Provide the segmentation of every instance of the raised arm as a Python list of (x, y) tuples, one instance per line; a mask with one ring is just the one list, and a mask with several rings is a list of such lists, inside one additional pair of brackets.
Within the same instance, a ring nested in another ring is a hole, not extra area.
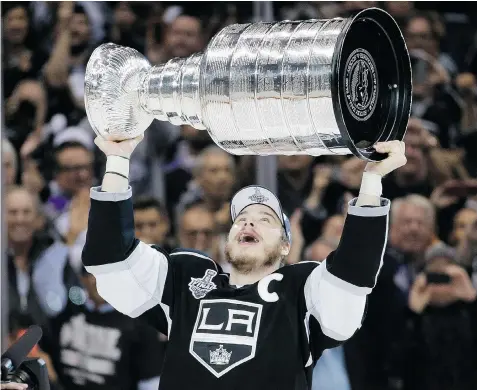
[(137, 317), (149, 309), (162, 302), (163, 294), (169, 270), (169, 260), (166, 254), (137, 240), (134, 233), (134, 217), (131, 197), (132, 193), (128, 180), (129, 170), (129, 158), (134, 149), (141, 140), (142, 136), (137, 138), (120, 142), (107, 141), (99, 137), (95, 141), (98, 147), (107, 155), (106, 172), (101, 187), (91, 188), (91, 206), (89, 215), (87, 237), (82, 256), (83, 263), (87, 271), (96, 277), (98, 292), (104, 299), (119, 311), (132, 317)]
[(363, 174), (359, 196), (350, 202), (348, 213), (339, 246), (324, 262), (321, 266), (314, 269), (308, 277), (305, 286), (305, 295), (307, 311), (317, 320), (324, 335), (336, 341), (341, 342), (351, 337), (361, 326), (365, 310), (367, 296), (375, 286), (382, 263), (383, 256), (387, 241), (388, 225), (388, 217), (390, 206), (390, 201), (381, 197), (382, 189), (381, 180), (383, 176), (400, 167), (406, 163), (404, 148), (404, 143), (399, 141), (392, 141), (376, 145), (377, 152), (388, 153), (388, 157), (380, 162), (368, 163)]

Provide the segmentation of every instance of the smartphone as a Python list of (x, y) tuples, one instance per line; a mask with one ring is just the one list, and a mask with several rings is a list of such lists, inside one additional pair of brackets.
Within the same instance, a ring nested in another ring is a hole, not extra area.
[(468, 191), (467, 187), (463, 181), (457, 181), (456, 179), (456, 181), (445, 186), (445, 194), (449, 196), (466, 197), (468, 193)]
[(449, 275), (444, 273), (428, 272), (426, 274), (426, 279), (428, 284), (448, 284), (452, 281)]
[(412, 80), (414, 84), (423, 84), (427, 81), (429, 70), (429, 64), (425, 61), (419, 58), (412, 56), (411, 55), (412, 75)]

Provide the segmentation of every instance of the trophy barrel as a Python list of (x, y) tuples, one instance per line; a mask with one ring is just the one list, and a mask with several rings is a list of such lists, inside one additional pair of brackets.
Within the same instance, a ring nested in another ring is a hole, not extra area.
[(361, 158), (373, 160), (381, 158), (372, 147), (376, 142), (403, 138), (409, 116), (411, 101), (411, 72), (409, 56), (400, 30), (393, 18), (381, 9), (372, 8), (358, 13), (354, 18), (232, 25), (225, 28), (212, 39), (202, 58), (199, 85), (203, 122), (215, 143), (230, 153), (239, 155), (300, 154), (320, 155), (325, 154), (355, 154)]

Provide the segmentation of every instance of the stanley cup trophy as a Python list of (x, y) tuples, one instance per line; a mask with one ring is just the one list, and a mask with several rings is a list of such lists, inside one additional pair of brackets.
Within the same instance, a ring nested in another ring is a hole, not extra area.
[(189, 125), (208, 132), (215, 143), (227, 152), (237, 155), (283, 155), (306, 154), (312, 155), (353, 154), (365, 160), (378, 160), (383, 157), (372, 148), (376, 142), (403, 138), (410, 113), (412, 87), (409, 55), (399, 27), (390, 15), (378, 8), (369, 8), (348, 19), (340, 18), (325, 20), (291, 21), (230, 25), (214, 36), (204, 52), (185, 58), (177, 58), (157, 66), (151, 66), (143, 56), (133, 49), (111, 44), (102, 45), (94, 51), (87, 65), (85, 85), (85, 102), (88, 118), (95, 132), (109, 140), (122, 140), (136, 137), (145, 131), (154, 119), (170, 122), (175, 125)]

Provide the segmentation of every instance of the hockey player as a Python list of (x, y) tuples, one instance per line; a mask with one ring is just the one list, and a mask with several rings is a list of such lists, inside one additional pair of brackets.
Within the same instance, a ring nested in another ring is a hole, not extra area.
[(160, 390), (265, 390), (311, 390), (311, 371), (323, 350), (336, 346), (348, 339), (360, 328), (364, 315), (367, 297), (374, 287), (380, 270), (387, 237), (390, 201), (381, 197), (381, 178), (406, 163), (403, 142), (394, 141), (377, 144), (376, 151), (389, 154), (382, 162), (368, 162), (364, 172), (359, 196), (350, 203), (340, 246), (322, 262), (303, 262), (289, 266), (281, 266), (290, 249), (291, 237), (288, 221), (276, 196), (265, 188), (254, 186), (244, 188), (235, 194), (231, 202), (232, 227), (228, 236), (225, 254), (232, 267), (231, 274), (225, 274), (213, 260), (204, 254), (186, 249), (177, 249), (168, 254), (159, 247), (146, 245), (135, 238), (131, 193), (128, 181), (130, 155), (142, 137), (115, 143), (97, 137), (96, 144), (107, 156), (106, 172), (101, 187), (91, 189), (91, 203), (86, 244), (83, 251), (83, 262), (87, 271), (95, 275), (99, 293), (119, 311), (132, 317), (140, 316), (170, 338), (160, 385)]

